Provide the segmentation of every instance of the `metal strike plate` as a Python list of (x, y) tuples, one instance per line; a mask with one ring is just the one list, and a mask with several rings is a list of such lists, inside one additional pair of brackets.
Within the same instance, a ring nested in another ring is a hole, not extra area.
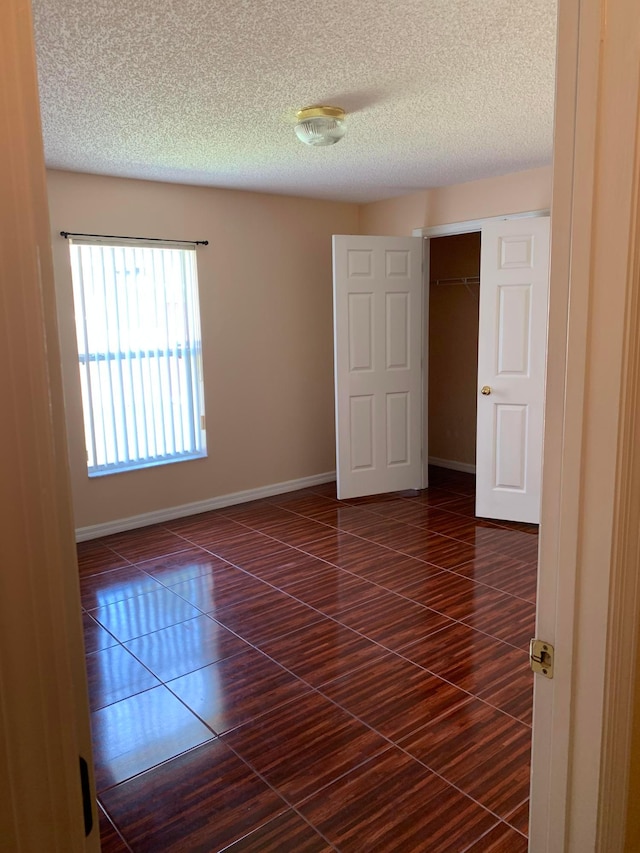
[(533, 638), (530, 642), (530, 667), (534, 673), (539, 673), (548, 678), (553, 678), (554, 666), (554, 648), (550, 643)]

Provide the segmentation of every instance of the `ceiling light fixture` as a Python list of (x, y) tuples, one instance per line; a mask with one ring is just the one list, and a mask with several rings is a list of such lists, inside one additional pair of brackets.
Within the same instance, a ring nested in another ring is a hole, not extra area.
[(304, 143), (311, 146), (325, 146), (334, 144), (340, 140), (346, 132), (345, 113), (341, 108), (330, 106), (313, 106), (302, 109), (297, 112), (297, 123), (295, 127), (295, 132), (298, 138)]

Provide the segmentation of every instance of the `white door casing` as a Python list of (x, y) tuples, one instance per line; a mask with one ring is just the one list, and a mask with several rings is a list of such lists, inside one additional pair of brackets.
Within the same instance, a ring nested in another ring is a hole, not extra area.
[(422, 487), (422, 315), (422, 239), (412, 237), (333, 236), (333, 248), (337, 482), (338, 499)]
[(480, 306), (478, 358), (478, 390), (476, 472), (476, 516), (539, 523), (540, 510), (549, 270), (549, 216), (486, 223), (482, 228)]

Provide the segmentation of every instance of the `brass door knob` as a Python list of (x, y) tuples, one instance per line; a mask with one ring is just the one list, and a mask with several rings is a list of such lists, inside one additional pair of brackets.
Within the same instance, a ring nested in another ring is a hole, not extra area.
[(491, 394), (491, 387), (486, 385), (481, 388), (481, 394), (486, 396)]

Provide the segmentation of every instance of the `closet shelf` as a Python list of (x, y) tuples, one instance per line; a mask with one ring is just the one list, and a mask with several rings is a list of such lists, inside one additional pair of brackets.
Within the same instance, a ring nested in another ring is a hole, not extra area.
[(480, 281), (479, 276), (471, 276), (469, 277), (462, 277), (439, 279), (430, 280), (430, 284), (440, 286), (470, 285), (473, 284), (479, 285)]

